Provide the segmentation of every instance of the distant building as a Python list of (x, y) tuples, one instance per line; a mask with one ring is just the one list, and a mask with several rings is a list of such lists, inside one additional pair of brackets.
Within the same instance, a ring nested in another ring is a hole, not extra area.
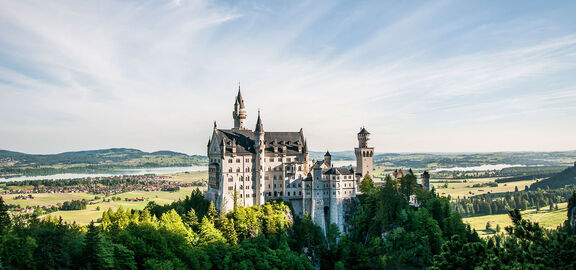
[(332, 166), (330, 152), (327, 152), (322, 161), (310, 162), (308, 146), (302, 130), (291, 132), (279, 132), (265, 131), (262, 119), (259, 111), (256, 125), (254, 130), (247, 129), (245, 123), (248, 114), (239, 88), (233, 110), (234, 127), (230, 129), (219, 129), (215, 122), (213, 131), (207, 145), (207, 150), (209, 161), (209, 180), (206, 198), (214, 202), (216, 207), (224, 213), (233, 209), (235, 205), (244, 206), (260, 205), (269, 200), (281, 199), (292, 203), (296, 215), (310, 214), (315, 223), (325, 229), (330, 223), (335, 223), (344, 232), (344, 205), (355, 198), (361, 181), (366, 174), (372, 175), (374, 148), (369, 146), (370, 133), (363, 127), (358, 134), (358, 146), (355, 150), (357, 161), (357, 170)]

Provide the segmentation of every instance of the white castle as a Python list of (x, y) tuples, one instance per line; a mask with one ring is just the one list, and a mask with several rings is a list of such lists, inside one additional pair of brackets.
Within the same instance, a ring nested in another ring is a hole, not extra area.
[(333, 167), (330, 153), (326, 153), (322, 161), (310, 162), (308, 147), (302, 129), (297, 132), (279, 132), (265, 131), (259, 111), (255, 130), (246, 129), (245, 122), (247, 115), (241, 93), (239, 88), (233, 111), (234, 125), (233, 129), (218, 129), (215, 122), (212, 135), (207, 146), (209, 162), (209, 184), (205, 197), (214, 202), (215, 206), (223, 213), (230, 211), (237, 205), (245, 207), (264, 204), (266, 201), (280, 199), (291, 202), (296, 215), (302, 216), (307, 212), (313, 221), (325, 230), (329, 224), (334, 223), (338, 225), (341, 231), (345, 231), (344, 212), (345, 205), (356, 197), (360, 183), (366, 174), (372, 175), (374, 148), (367, 145), (371, 134), (363, 127), (358, 134), (358, 147), (354, 149), (357, 161), (357, 170), (341, 167)]

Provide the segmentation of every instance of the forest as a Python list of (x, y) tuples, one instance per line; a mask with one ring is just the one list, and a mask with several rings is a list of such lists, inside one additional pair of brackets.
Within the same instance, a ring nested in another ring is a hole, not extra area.
[[(10, 215), (0, 196), (0, 269), (316, 269), (475, 269), (547, 269), (574, 269), (576, 258), (576, 237), (568, 222), (556, 230), (546, 230), (522, 218), (517, 210), (509, 211), (514, 225), (504, 229), (508, 232), (484, 240), (463, 223), (460, 214), (452, 210), (449, 199), (417, 187), (415, 176), (410, 174), (398, 180), (389, 179), (384, 186), (375, 186), (369, 178), (362, 183), (356, 211), (346, 226), (346, 232), (341, 232), (332, 224), (325, 233), (306, 216), (301, 218), (292, 215), (291, 206), (281, 201), (273, 201), (260, 206), (246, 207), (237, 206), (229, 213), (218, 213), (213, 204), (205, 200), (201, 191), (197, 189), (184, 199), (167, 205), (159, 205), (151, 202), (142, 210), (109, 210), (104, 212), (98, 223), (81, 226), (50, 217), (41, 219), (33, 215)], [(420, 207), (410, 206), (409, 199), (410, 195), (416, 195)], [(569, 202), (568, 213), (572, 212), (576, 202), (574, 195)]]

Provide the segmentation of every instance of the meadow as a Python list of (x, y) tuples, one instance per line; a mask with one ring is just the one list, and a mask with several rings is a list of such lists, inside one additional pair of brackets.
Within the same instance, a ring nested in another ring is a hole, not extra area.
[[(491, 177), (487, 178), (479, 178), (457, 179), (451, 179), (431, 180), (431, 185), (436, 189), (437, 193), (443, 196), (448, 196), (449, 194), (451, 198), (455, 198), (460, 197), (460, 198), (489, 193), (515, 192), (516, 188), (520, 191), (524, 190), (526, 186), (529, 186), (533, 183), (537, 182), (540, 179), (519, 181), (504, 183), (496, 183), (498, 186), (488, 186), (489, 183), (495, 183), (496, 177)], [(485, 185), (480, 187), (472, 187), (475, 185)]]
[[(550, 210), (547, 208), (542, 208), (538, 211), (535, 209), (529, 209), (521, 212), (523, 217), (539, 224), (541, 226), (550, 229), (554, 229), (563, 223), (567, 218), (566, 212), (567, 210), (567, 203), (558, 203), (558, 209)], [(491, 215), (463, 218), (464, 223), (470, 224), (470, 226), (478, 232), (480, 236), (486, 236), (494, 234), (495, 231), (486, 230), (486, 225), (489, 221), (494, 230), (498, 224), (500, 227), (502, 232), (504, 232), (504, 227), (512, 225), (511, 220), (507, 214), (499, 214), (497, 215)]]
[[(69, 193), (38, 193), (32, 194), (35, 198), (29, 200), (13, 199), (20, 194), (13, 194), (3, 195), (3, 199), (9, 204), (19, 205), (23, 207), (30, 206), (48, 206), (61, 204), (67, 201), (85, 199), (92, 202), (83, 210), (59, 211), (47, 214), (54, 217), (61, 217), (66, 221), (84, 225), (97, 220), (101, 217), (103, 212), (109, 209), (117, 210), (119, 208), (141, 210), (150, 202), (154, 202), (161, 205), (170, 203), (184, 198), (194, 190), (198, 188), (202, 190), (206, 189), (205, 184), (208, 174), (205, 170), (198, 172), (188, 172), (168, 175), (172, 180), (181, 181), (185, 183), (194, 183), (194, 186), (180, 188), (179, 190), (174, 192), (164, 191), (154, 191), (150, 192), (142, 191), (133, 191), (102, 197), (102, 195), (89, 194), (85, 192)], [(144, 201), (125, 201), (127, 199), (144, 198)], [(27, 188), (25, 185), (19, 188)], [(99, 195), (99, 199), (95, 198)]]

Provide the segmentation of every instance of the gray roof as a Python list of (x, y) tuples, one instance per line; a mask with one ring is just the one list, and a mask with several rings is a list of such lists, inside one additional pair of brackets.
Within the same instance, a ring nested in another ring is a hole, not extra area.
[(348, 169), (344, 167), (338, 167), (336, 168), (332, 168), (328, 169), (325, 173), (324, 171), (323, 174), (332, 175), (350, 175), (354, 174), (353, 170), (352, 169)]
[(363, 127), (362, 127), (359, 133), (360, 134), (371, 134)]
[[(226, 147), (226, 153), (232, 153), (232, 145), (234, 141), (236, 144), (236, 154), (255, 154), (254, 143), (255, 134), (252, 130), (232, 129), (216, 129), (216, 134), (219, 143), (222, 147), (222, 140), (224, 140)], [(298, 148), (301, 147), (304, 152), (303, 139), (300, 132), (264, 132), (265, 152), (273, 154), (275, 146), (277, 149), (277, 153), (283, 153), (283, 146), (286, 146), (286, 153), (290, 155), (298, 154)]]

